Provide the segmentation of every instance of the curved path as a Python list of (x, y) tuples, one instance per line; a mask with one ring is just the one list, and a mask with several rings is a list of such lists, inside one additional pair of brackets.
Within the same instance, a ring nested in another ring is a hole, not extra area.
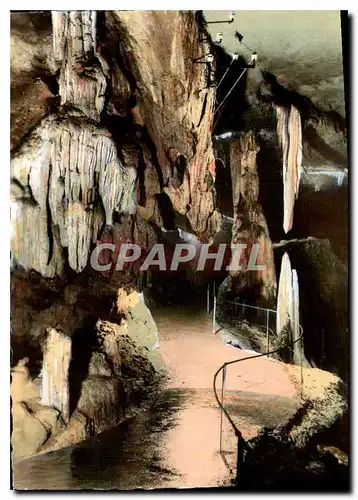
[[(222, 342), (220, 334), (212, 335), (211, 319), (204, 312), (194, 308), (163, 308), (152, 311), (160, 332), (160, 353), (169, 370), (170, 379), (165, 390), (154, 406), (121, 425), (77, 446), (34, 457), (18, 463), (14, 468), (15, 489), (52, 489), (56, 490), (101, 489), (113, 488), (125, 490), (140, 488), (180, 488), (229, 486), (231, 477), (219, 453), (219, 439), (220, 413), (213, 394), (212, 386), (214, 372), (226, 361), (247, 357), (246, 353)], [(299, 403), (295, 388), (283, 364), (263, 357), (228, 367), (226, 404), (230, 406), (230, 412), (245, 438), (253, 437), (262, 426), (281, 424), (293, 414)], [(224, 420), (223, 446), (234, 462), (236, 443), (235, 436)]]
[[(160, 353), (169, 370), (170, 379), (167, 389), (179, 389), (185, 392), (184, 403), (177, 416), (176, 425), (170, 430), (166, 440), (165, 451), (168, 463), (180, 472), (180, 476), (173, 479), (170, 484), (176, 487), (214, 486), (220, 484), (229, 484), (228, 471), (219, 453), (219, 440), (220, 414), (212, 391), (213, 375), (224, 362), (247, 357), (248, 353), (222, 342), (220, 333), (212, 334), (212, 322), (205, 312), (194, 308), (179, 309), (175, 307), (155, 310), (153, 314), (160, 332)], [(296, 388), (283, 363), (262, 357), (228, 366), (226, 380), (226, 402), (237, 426), (245, 438), (253, 437), (262, 426), (278, 425), (288, 419), (296, 410), (299, 405)], [(236, 439), (229, 425), (224, 421), (223, 446), (235, 457)]]

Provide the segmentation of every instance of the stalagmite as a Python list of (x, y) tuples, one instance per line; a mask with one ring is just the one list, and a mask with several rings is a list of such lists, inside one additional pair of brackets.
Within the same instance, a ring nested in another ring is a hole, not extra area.
[(292, 323), (291, 321), (292, 329), (292, 339), (295, 343), (293, 347), (293, 361), (295, 364), (299, 364), (301, 360), (301, 354), (300, 349), (301, 345), (300, 341), (296, 342), (299, 338), (301, 334), (300, 323), (299, 310), (299, 292), (297, 271), (294, 268), (292, 271)]
[(71, 350), (72, 346), (71, 339), (65, 335), (52, 328), (49, 329), (44, 350), (42, 374), (42, 395), (41, 404), (54, 407), (60, 411), (65, 422), (68, 422), (70, 415), (70, 400), (69, 377), (69, 369), (71, 358)]
[(291, 105), (290, 109), (279, 106), (276, 107), (277, 125), (277, 132), (282, 152), (283, 164), (283, 182), (284, 214), (283, 227), (286, 234), (291, 229), (293, 224), (294, 204), (298, 196), (300, 179), (302, 167), (302, 137), (301, 118), (300, 113), (295, 106)]
[(291, 265), (289, 257), (287, 253), (285, 253), (282, 258), (281, 269), (278, 288), (277, 305), (277, 319), (276, 330), (278, 334), (282, 331), (285, 326), (289, 324), (289, 318), (291, 317), (292, 309), (292, 274)]
[[(277, 307), (276, 330), (279, 336), (286, 327), (290, 332), (290, 338), (287, 339), (287, 343), (295, 342), (300, 336), (302, 332), (300, 325), (299, 302), (299, 291), (297, 271), (295, 269), (291, 269), (291, 265), (289, 257), (286, 251), (282, 258), (281, 269), (279, 283), (277, 301)], [(301, 342), (299, 341), (293, 345), (293, 362), (298, 365), (301, 364)], [(305, 367), (308, 364), (302, 351), (302, 362)]]

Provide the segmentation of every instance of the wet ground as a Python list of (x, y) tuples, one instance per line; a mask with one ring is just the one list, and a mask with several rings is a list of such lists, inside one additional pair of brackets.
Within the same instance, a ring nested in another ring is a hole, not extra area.
[[(247, 356), (244, 352), (222, 343), (220, 334), (213, 335), (210, 318), (201, 310), (169, 308), (152, 312), (160, 331), (160, 352), (169, 369), (170, 379), (166, 389), (151, 408), (115, 428), (103, 433), (96, 438), (71, 448), (64, 449), (24, 460), (14, 467), (15, 489), (75, 490), (80, 489), (118, 489), (122, 490), (162, 488), (186, 488), (230, 486), (233, 476), (225, 465), (219, 452), (220, 434), (220, 415), (212, 389), (213, 375), (223, 362)], [(296, 389), (283, 364), (263, 358), (231, 365), (227, 373), (225, 403), (245, 439), (255, 436), (261, 427), (282, 424), (292, 415), (299, 404), (296, 394)], [(223, 419), (222, 445), (232, 469), (235, 463), (236, 438), (227, 421)]]
[[(19, 462), (14, 468), (15, 482), (16, 489), (76, 490), (81, 489), (118, 489), (122, 490), (164, 488), (230, 486), (231, 477), (219, 453), (219, 430), (220, 416), (211, 391), (207, 390), (172, 389), (166, 391), (152, 408), (140, 414), (115, 428), (79, 445), (45, 454)], [(276, 424), (293, 414), (297, 404), (290, 398), (266, 396), (249, 393), (232, 393), (227, 394), (227, 405), (246, 438), (252, 437), (263, 426)], [(228, 454), (228, 458), (231, 465), (235, 464), (235, 436), (230, 427), (224, 421), (223, 434), (223, 448)], [(212, 470), (211, 464), (215, 464), (215, 475)]]

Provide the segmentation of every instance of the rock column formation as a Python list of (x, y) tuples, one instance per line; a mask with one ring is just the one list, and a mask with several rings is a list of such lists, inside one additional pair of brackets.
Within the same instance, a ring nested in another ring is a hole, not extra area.
[(289, 232), (293, 226), (294, 204), (298, 196), (300, 179), (302, 167), (302, 130), (300, 113), (296, 107), (292, 105), (289, 109), (279, 106), (276, 107), (277, 126), (277, 132), (282, 152), (283, 176), (284, 215), (283, 226), (285, 233)]
[[(288, 330), (289, 334), (286, 343), (294, 342), (301, 336), (299, 305), (299, 289), (297, 271), (291, 268), (290, 260), (286, 251), (282, 258), (281, 269), (278, 289), (277, 306), (276, 331), (278, 335), (282, 335), (284, 330)], [(301, 342), (299, 341), (293, 345), (293, 358), (292, 360), (294, 364), (301, 364)], [(304, 366), (308, 366), (308, 364), (302, 352), (302, 362)]]
[(245, 256), (239, 261), (244, 268), (248, 265), (253, 243), (258, 245), (258, 252), (256, 260), (257, 266), (262, 266), (262, 270), (248, 271), (243, 275), (241, 271), (235, 272), (245, 283), (245, 287), (257, 289), (256, 299), (263, 299), (264, 303), (271, 303), (276, 296), (276, 280), (274, 260), (272, 246), (268, 231), (266, 220), (261, 206), (258, 202), (259, 190), (259, 179), (257, 171), (256, 156), (259, 149), (254, 134), (250, 132), (231, 143), (230, 157), (233, 197), (234, 219), (232, 234), (232, 243), (237, 244), (247, 244), (247, 250), (241, 254)]
[(69, 369), (71, 358), (71, 353), (72, 343), (69, 337), (51, 328), (48, 333), (44, 350), (42, 374), (42, 395), (41, 404), (47, 406), (53, 407), (60, 411), (65, 422), (68, 422), (70, 415), (70, 400), (69, 377)]

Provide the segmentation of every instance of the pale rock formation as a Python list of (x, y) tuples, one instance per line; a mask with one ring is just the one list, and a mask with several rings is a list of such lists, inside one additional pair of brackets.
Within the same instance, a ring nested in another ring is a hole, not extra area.
[[(71, 268), (78, 272), (82, 271), (88, 263), (90, 249), (97, 238), (105, 218), (106, 225), (111, 225), (114, 211), (128, 213), (135, 213), (134, 188), (137, 174), (134, 169), (124, 167), (117, 158), (116, 149), (111, 139), (106, 136), (104, 131), (89, 125), (86, 121), (74, 122), (70, 118), (62, 120), (52, 116), (42, 122), (29, 141), (14, 159), (12, 163), (13, 197), (11, 216), (13, 229), (12, 244), (13, 258), (26, 268), (35, 269), (44, 276), (51, 277), (61, 273), (64, 261), (62, 247), (68, 247), (68, 261)], [(23, 193), (29, 193), (27, 197)]]
[(29, 359), (25, 358), (18, 362), (17, 366), (11, 370), (11, 376), (12, 426), (11, 443), (13, 448), (12, 459), (15, 461), (31, 455), (35, 454), (47, 440), (50, 435), (61, 431), (65, 425), (60, 413), (57, 409), (40, 405), (40, 393), (38, 385), (31, 379), (27, 365)]
[(302, 129), (300, 112), (295, 106), (291, 105), (290, 110), (281, 106), (276, 106), (277, 128), (277, 132), (282, 152), (283, 176), (284, 219), (283, 227), (286, 234), (291, 229), (293, 224), (294, 206), (296, 200), (298, 196), (300, 179), (302, 167)]
[[(61, 105), (69, 105), (81, 110), (88, 117), (98, 121), (105, 103), (106, 78), (105, 71), (101, 66), (97, 58), (96, 47), (96, 11), (53, 11), (52, 15), (54, 59), (61, 68), (59, 84), (59, 92), (61, 96)], [(92, 64), (88, 65), (89, 59)]]
[[(302, 333), (302, 329), (300, 325), (299, 298), (299, 289), (297, 272), (294, 268), (292, 271), (290, 260), (286, 251), (282, 258), (281, 270), (278, 289), (277, 302), (276, 331), (278, 335), (282, 334), (284, 329), (288, 329), (290, 334), (287, 340), (287, 344), (294, 342), (293, 347), (293, 362), (296, 364), (301, 364), (301, 358), (303, 365), (308, 365), (303, 352), (303, 340), (297, 341)], [(302, 353), (301, 350), (301, 343), (302, 341)]]
[[(175, 209), (188, 218), (193, 228), (200, 236), (217, 231), (217, 221), (214, 212), (213, 189), (207, 179), (216, 177), (210, 135), (214, 90), (207, 88), (207, 68), (193, 61), (206, 52), (193, 13), (167, 11), (158, 16), (154, 11), (108, 12), (104, 13), (107, 35), (97, 33), (97, 14), (93, 11), (59, 11), (52, 14), (52, 54), (48, 47), (41, 52), (48, 78), (58, 80), (59, 110), (43, 119), (15, 154), (12, 163), (12, 264), (18, 263), (26, 269), (34, 269), (46, 278), (62, 274), (66, 259), (72, 269), (80, 273), (88, 263), (90, 250), (97, 239), (100, 228), (113, 223), (113, 213), (134, 214), (136, 210), (136, 179), (140, 155), (143, 169), (146, 204), (152, 222), (162, 226), (156, 197), (159, 192), (166, 191)], [(138, 105), (133, 112), (140, 117), (148, 132), (148, 141), (133, 150), (121, 131), (116, 139), (100, 123), (103, 113), (124, 117), (125, 103), (133, 89), (134, 81), (139, 95)], [(172, 184), (173, 170), (183, 169), (184, 182), (176, 187)], [(43, 116), (49, 96), (38, 97), (41, 106), (33, 121)], [(114, 58), (124, 59), (125, 71)], [(105, 50), (117, 41), (113, 53)], [(25, 62), (19, 68), (21, 75), (27, 66)], [(35, 68), (35, 55), (32, 62), (27, 65)], [(154, 36), (160, 29), (161, 37)]]
[(41, 402), (43, 405), (52, 406), (60, 411), (65, 421), (68, 422), (70, 415), (70, 399), (69, 376), (69, 369), (71, 358), (72, 343), (70, 338), (62, 333), (58, 332), (53, 328), (49, 329), (44, 350), (42, 374), (42, 397)]

